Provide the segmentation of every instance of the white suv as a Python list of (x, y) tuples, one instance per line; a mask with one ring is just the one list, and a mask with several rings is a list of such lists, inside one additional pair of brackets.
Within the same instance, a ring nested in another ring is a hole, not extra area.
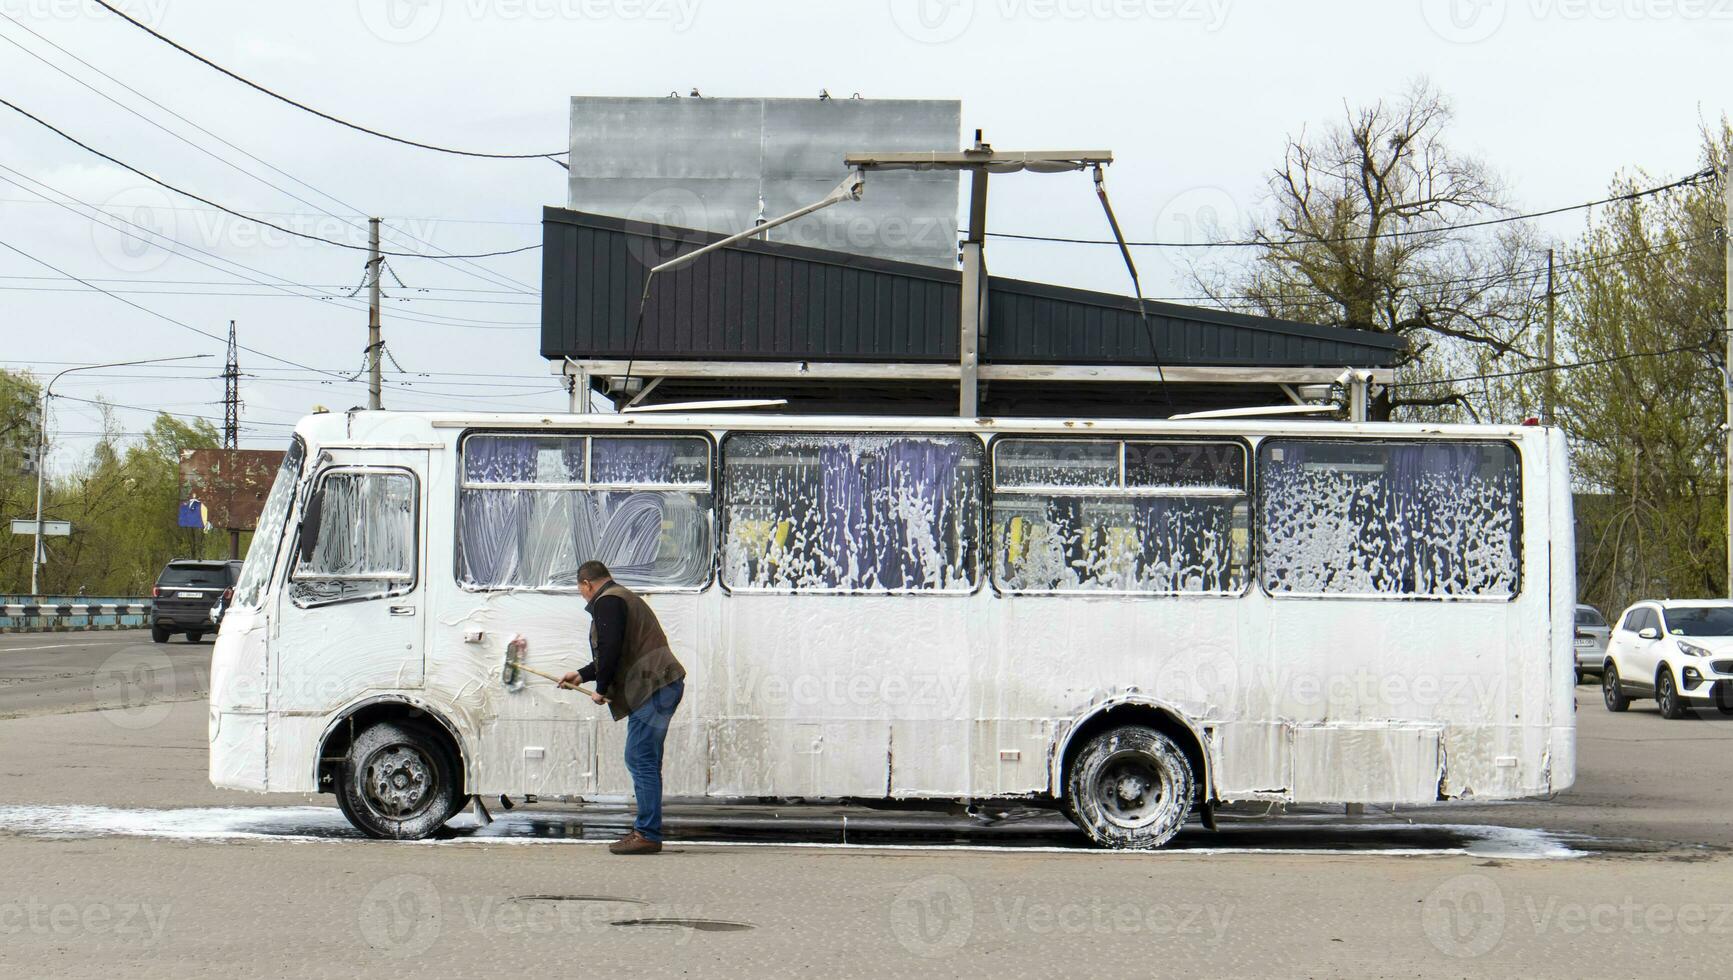
[(1665, 600), (1639, 602), (1625, 611), (1610, 636), (1602, 677), (1603, 695), (1608, 711), (1626, 711), (1633, 697), (1654, 698), (1664, 718), (1684, 718), (1692, 708), (1715, 706), (1724, 713), (1733, 713), (1733, 600)]

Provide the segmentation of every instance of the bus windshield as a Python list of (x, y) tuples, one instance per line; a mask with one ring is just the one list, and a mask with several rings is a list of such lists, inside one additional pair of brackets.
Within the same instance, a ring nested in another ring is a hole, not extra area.
[(235, 590), (234, 602), (236, 606), (257, 608), (270, 577), (303, 462), (304, 446), (297, 436), (285, 454), (283, 462), (264, 504)]

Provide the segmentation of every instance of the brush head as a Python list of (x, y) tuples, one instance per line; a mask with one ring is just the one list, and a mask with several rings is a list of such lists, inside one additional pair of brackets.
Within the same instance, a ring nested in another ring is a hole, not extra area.
[(502, 684), (509, 690), (516, 691), (522, 689), (526, 683), (526, 674), (518, 668), (527, 650), (527, 642), (521, 634), (514, 637), (507, 645), (501, 675)]

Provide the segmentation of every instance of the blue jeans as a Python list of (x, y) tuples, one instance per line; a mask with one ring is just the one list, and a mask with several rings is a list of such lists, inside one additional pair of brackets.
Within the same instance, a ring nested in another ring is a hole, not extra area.
[(669, 723), (683, 696), (684, 680), (678, 680), (653, 692), (649, 698), (629, 715), (624, 760), (633, 780), (637, 812), (633, 829), (648, 841), (662, 841), (662, 767), (664, 743)]

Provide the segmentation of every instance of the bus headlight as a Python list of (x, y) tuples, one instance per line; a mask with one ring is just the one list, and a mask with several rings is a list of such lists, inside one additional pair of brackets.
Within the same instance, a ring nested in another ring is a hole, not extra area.
[(1710, 655), (1710, 651), (1702, 647), (1687, 642), (1682, 640), (1678, 640), (1677, 645), (1680, 652), (1688, 656), (1697, 657), (1706, 657)]

